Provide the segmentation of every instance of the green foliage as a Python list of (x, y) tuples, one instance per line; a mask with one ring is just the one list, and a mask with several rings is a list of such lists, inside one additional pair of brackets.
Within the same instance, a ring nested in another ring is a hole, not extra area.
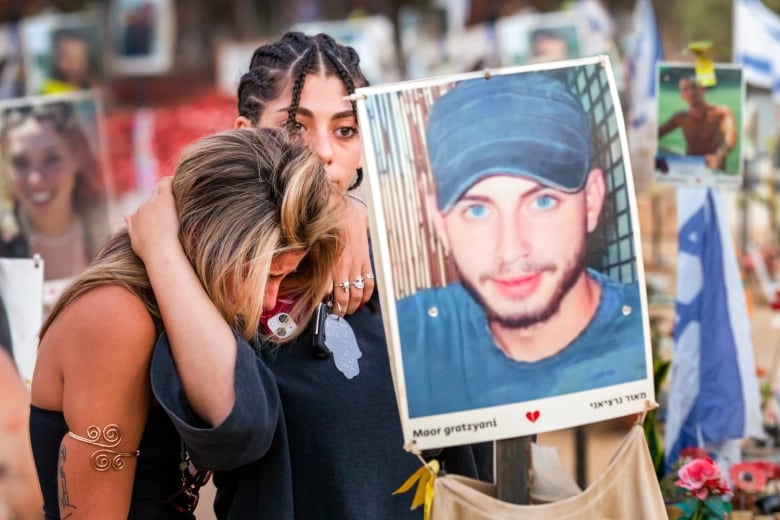
[[(665, 453), (664, 446), (658, 431), (658, 426), (656, 414), (657, 410), (652, 410), (648, 412), (643, 425), (646, 438), (656, 474), (659, 481), (664, 477), (665, 471)], [(658, 395), (671, 367), (671, 362), (667, 360), (654, 359), (654, 382), (655, 394)]]
[(727, 509), (726, 502), (724, 502), (720, 496), (714, 495), (703, 501), (698, 500), (694, 497), (688, 497), (684, 500), (675, 504), (683, 513), (683, 515), (680, 520), (686, 519), (691, 520), (720, 520), (726, 518)]

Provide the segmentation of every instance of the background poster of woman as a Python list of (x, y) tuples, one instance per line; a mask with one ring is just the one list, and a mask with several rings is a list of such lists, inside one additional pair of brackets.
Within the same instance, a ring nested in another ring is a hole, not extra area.
[(29, 258), (38, 253), (45, 262), (45, 304), (56, 299), (65, 283), (84, 269), (107, 237), (111, 228), (111, 203), (112, 183), (104, 165), (100, 127), (101, 104), (95, 90), (58, 95), (26, 97), (0, 102), (0, 230), (0, 257)]

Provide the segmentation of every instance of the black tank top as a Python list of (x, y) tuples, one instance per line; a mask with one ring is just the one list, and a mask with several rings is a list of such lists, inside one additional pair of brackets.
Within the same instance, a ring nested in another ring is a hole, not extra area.
[[(131, 506), (127, 519), (160, 520), (186, 520), (195, 519), (192, 514), (178, 512), (165, 502), (168, 497), (181, 487), (181, 475), (179, 469), (181, 458), (181, 449), (180, 438), (172, 423), (160, 406), (152, 406), (149, 411), (147, 422), (139, 446), (140, 454), (138, 458), (133, 487)], [(30, 422), (30, 434), (33, 453), (44, 500), (45, 516), (47, 520), (56, 520), (60, 518), (58, 505), (57, 480), (58, 455), (61, 440), (69, 431), (62, 412), (46, 410), (31, 405)]]

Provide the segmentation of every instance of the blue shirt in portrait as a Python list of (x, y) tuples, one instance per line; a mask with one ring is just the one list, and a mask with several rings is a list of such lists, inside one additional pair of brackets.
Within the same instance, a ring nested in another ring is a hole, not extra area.
[(554, 355), (535, 362), (514, 361), (495, 345), (483, 310), (460, 283), (420, 291), (396, 302), (409, 413), (411, 418), (507, 404), (551, 397), (645, 379), (647, 375), (639, 283), (620, 283), (592, 269), (587, 269), (587, 275), (598, 282), (602, 289), (598, 307), (588, 326), (571, 343)]

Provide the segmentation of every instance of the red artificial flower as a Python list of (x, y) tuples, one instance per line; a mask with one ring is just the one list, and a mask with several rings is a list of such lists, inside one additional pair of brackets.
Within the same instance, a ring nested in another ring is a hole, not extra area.
[(755, 463), (762, 467), (767, 475), (767, 480), (775, 480), (780, 479), (780, 465), (770, 461), (763, 460), (755, 461)]
[(719, 495), (732, 494), (727, 482), (723, 477), (720, 467), (716, 464), (708, 457), (704, 458), (696, 458), (683, 465), (678, 471), (679, 480), (675, 482), (677, 486), (687, 490), (694, 496), (700, 500), (706, 500), (709, 495)]
[(729, 470), (729, 474), (732, 482), (736, 488), (744, 492), (751, 493), (755, 493), (763, 489), (767, 482), (769, 476), (774, 473), (774, 464), (761, 461), (747, 462), (733, 464)]

